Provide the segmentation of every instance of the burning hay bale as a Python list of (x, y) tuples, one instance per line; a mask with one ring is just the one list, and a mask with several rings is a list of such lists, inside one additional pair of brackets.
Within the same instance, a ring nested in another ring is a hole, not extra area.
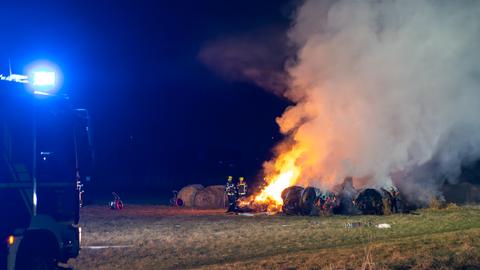
[(300, 206), (300, 213), (303, 215), (319, 215), (320, 210), (318, 206), (319, 206), (319, 198), (321, 194), (321, 193), (320, 189), (313, 187), (308, 187), (303, 190), (303, 191), (301, 195), (299, 206)]
[[(389, 190), (382, 188), (381, 189), (383, 200), (384, 210), (384, 214), (401, 213), (405, 213), (409, 211), (407, 205), (406, 205), (403, 197), (395, 187), (391, 187)], [(409, 208), (412, 210), (415, 208), (411, 207)]]
[(270, 206), (281, 206), (281, 211), (287, 215), (306, 215), (315, 216), (336, 214), (353, 215), (363, 214), (372, 215), (381, 215), (393, 213), (405, 212), (405, 206), (398, 190), (394, 186), (387, 189), (380, 189), (368, 188), (358, 191), (353, 185), (353, 178), (347, 177), (342, 184), (334, 187), (335, 192), (321, 190), (315, 187), (311, 187), (291, 186), (284, 189), (281, 194), (282, 202), (278, 203), (272, 199), (268, 200), (264, 199), (260, 200), (256, 200), (259, 196), (250, 199), (242, 202), (244, 206), (260, 211), (270, 212), (275, 208), (277, 213), (280, 209)]
[(282, 212), (288, 215), (297, 215), (301, 213), (300, 200), (301, 202), (302, 195), (304, 188), (299, 186), (291, 186), (282, 191), (281, 197), (283, 201)]
[(307, 187), (305, 188), (297, 186), (293, 186), (285, 189), (282, 193), (283, 204), (282, 211), (288, 215), (309, 215), (311, 216), (328, 215), (332, 214), (334, 209), (338, 206), (335, 194), (327, 191), (323, 192), (319, 189), (314, 187)]
[(194, 207), (195, 199), (197, 192), (205, 188), (202, 185), (198, 184), (192, 184), (194, 185), (190, 185), (186, 186), (180, 190), (177, 196), (177, 199), (182, 200), (183, 204), (183, 206), (188, 207)]
[(194, 206), (199, 208), (212, 209), (224, 208), (227, 201), (225, 191), (225, 186), (221, 185), (216, 185), (212, 186), (209, 186), (203, 189), (199, 190), (196, 194), (194, 198)]
[(355, 204), (355, 199), (358, 195), (358, 191), (354, 188), (353, 183), (353, 179), (350, 177), (346, 178), (341, 186), (337, 187), (337, 198), (338, 206), (333, 210), (337, 214), (353, 215), (360, 214), (359, 210)]
[(384, 189), (379, 190), (371, 188), (367, 188), (359, 192), (353, 187), (353, 178), (347, 177), (342, 185), (336, 187), (337, 194), (327, 191), (322, 191), (315, 187), (309, 187), (303, 188), (299, 186), (292, 186), (284, 189), (281, 195), (283, 202), (282, 211), (288, 215), (309, 215), (316, 216), (320, 215), (341, 214), (351, 215), (364, 214), (382, 215), (390, 213), (395, 213), (402, 212), (401, 201), (399, 194), (398, 189), (392, 187), (388, 190)]
[[(388, 189), (378, 189), (368, 188), (358, 191), (353, 185), (353, 178), (347, 177), (342, 184), (334, 187), (335, 192), (324, 190), (314, 187), (291, 186), (283, 189), (278, 199), (274, 195), (278, 188), (266, 188), (256, 195), (239, 199), (238, 205), (242, 212), (264, 212), (275, 213), (282, 212), (287, 215), (296, 215), (325, 216), (333, 214), (356, 215), (360, 214), (381, 215), (401, 212), (405, 212), (400, 194), (396, 188), (392, 187)], [(214, 187), (209, 187), (201, 190), (195, 195), (194, 206), (202, 208), (213, 208), (224, 207), (225, 201), (224, 186), (217, 186), (217, 192), (209, 191)]]
[(320, 210), (320, 213), (324, 215), (329, 215), (333, 214), (335, 210), (339, 207), (339, 204), (337, 200), (337, 196), (332, 192), (327, 191), (323, 193), (319, 196), (318, 202), (318, 206)]
[(385, 193), (375, 189), (367, 188), (360, 192), (355, 200), (355, 204), (362, 214), (369, 215), (382, 215), (385, 213), (384, 200)]
[(301, 213), (299, 214), (306, 215), (315, 216), (324, 215), (328, 215), (332, 214), (334, 209), (338, 207), (336, 196), (334, 193), (327, 191), (321, 191), (320, 189), (313, 187), (306, 187), (303, 192), (300, 203)]

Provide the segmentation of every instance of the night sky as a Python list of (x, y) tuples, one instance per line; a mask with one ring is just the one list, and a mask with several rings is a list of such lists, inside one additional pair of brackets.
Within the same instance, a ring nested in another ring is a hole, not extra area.
[[(60, 67), (64, 78), (62, 91), (68, 94), (77, 106), (87, 108), (91, 114), (96, 163), (95, 177), (90, 187), (101, 189), (133, 188), (141, 190), (151, 188), (172, 189), (191, 183), (211, 184), (223, 182), (227, 175), (244, 176), (250, 181), (259, 173), (263, 161), (269, 158), (273, 146), (281, 139), (275, 120), (289, 104), (286, 100), (260, 87), (248, 80), (228, 76), (206, 65), (198, 55), (213, 42), (227, 38), (253, 38), (261, 35), (273, 53), (273, 65), (281, 69), (283, 44), (279, 41), (289, 28), (293, 1), (66, 1), (48, 2), (42, 1), (1, 3), (0, 8), (0, 20), (2, 32), (0, 39), (0, 73), (7, 73), (9, 57), (14, 73), (23, 73), (25, 66), (38, 59), (47, 59)], [(278, 40), (268, 41), (269, 36), (280, 36)], [(241, 54), (234, 62), (243, 62)]]

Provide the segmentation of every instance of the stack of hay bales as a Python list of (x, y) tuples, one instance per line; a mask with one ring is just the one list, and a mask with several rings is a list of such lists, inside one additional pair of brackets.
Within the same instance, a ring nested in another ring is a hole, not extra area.
[(292, 186), (283, 190), (282, 194), (283, 204), (282, 211), (287, 215), (307, 215), (311, 216), (328, 215), (333, 213), (334, 208), (338, 207), (335, 194), (328, 191), (321, 191), (320, 189), (313, 187), (307, 187), (305, 188), (297, 186)]
[(190, 185), (181, 189), (178, 195), (178, 199), (181, 199), (184, 203), (184, 207), (191, 207), (207, 209), (212, 209), (225, 208), (227, 200), (225, 192), (225, 186), (221, 185), (216, 185), (205, 187), (205, 188), (201, 185)]
[(177, 196), (177, 199), (181, 199), (183, 202), (183, 206), (188, 207), (192, 207), (194, 206), (194, 202), (196, 195), (199, 191), (204, 189), (203, 185), (197, 184), (193, 184), (195, 185), (190, 185), (186, 186), (180, 190)]

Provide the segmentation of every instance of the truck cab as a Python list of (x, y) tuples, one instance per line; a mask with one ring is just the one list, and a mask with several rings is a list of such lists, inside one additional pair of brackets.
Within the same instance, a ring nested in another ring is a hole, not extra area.
[(23, 84), (0, 81), (0, 213), (1, 217), (0, 228), (0, 270), (29, 269), (55, 269), (58, 263), (76, 257), (80, 251), (81, 230), (79, 224), (82, 180), (90, 178), (92, 155), (89, 132), (89, 120), (87, 111), (74, 109), (67, 98), (63, 96), (37, 96)]

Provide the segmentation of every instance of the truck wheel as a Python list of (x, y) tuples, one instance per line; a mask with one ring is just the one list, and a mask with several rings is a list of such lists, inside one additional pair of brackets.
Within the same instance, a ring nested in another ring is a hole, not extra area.
[(44, 256), (40, 255), (33, 258), (32, 259), (32, 270), (54, 270), (56, 269), (55, 264), (55, 262), (53, 258), (48, 258), (51, 256)]
[(17, 260), (16, 270), (55, 270), (57, 263), (52, 251), (47, 248), (43, 248), (37, 247), (32, 246), (22, 252), (18, 255)]
[(42, 254), (37, 254), (29, 258), (25, 258), (25, 260), (19, 263), (18, 267), (15, 268), (18, 270), (54, 270), (56, 269), (56, 265), (55, 261), (51, 256), (47, 256)]

